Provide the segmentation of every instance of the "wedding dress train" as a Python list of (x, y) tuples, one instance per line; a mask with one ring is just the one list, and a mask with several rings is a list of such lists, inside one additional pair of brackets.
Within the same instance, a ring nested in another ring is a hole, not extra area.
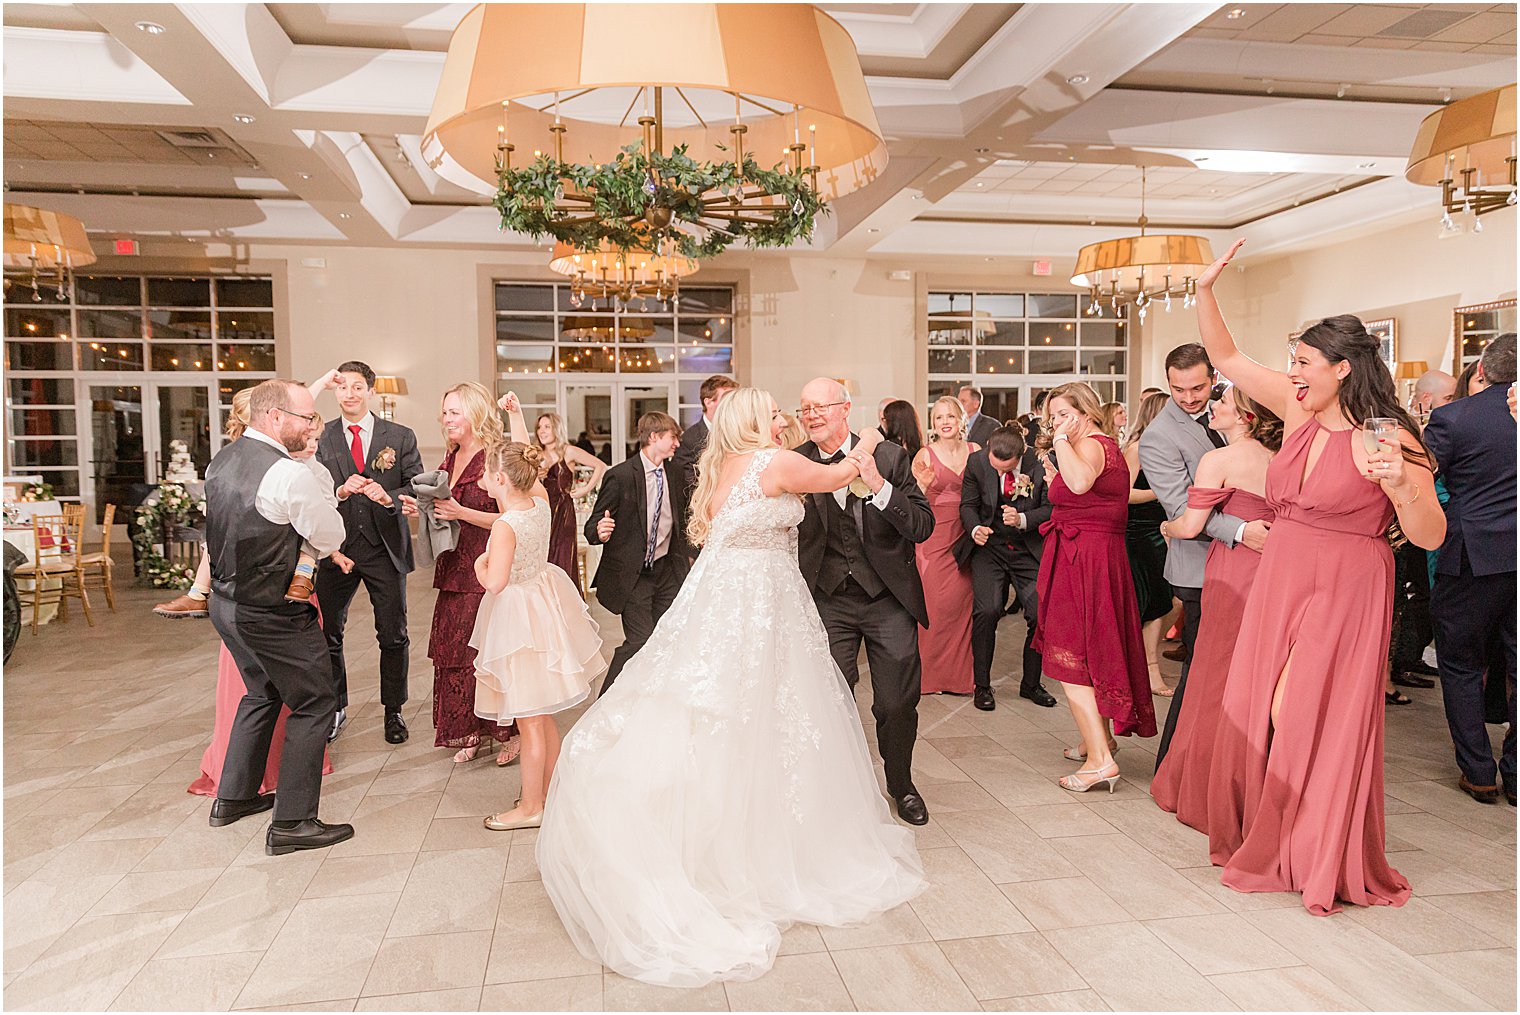
[(796, 561), (796, 528), (804, 509), (795, 495), (763, 496), (759, 477), (777, 452), (758, 451), (713, 521), (711, 537), (671, 608), (608, 693), (589, 709), (565, 739), (538, 838), (537, 855), (544, 885), (578, 950), (619, 973), (653, 984), (683, 986), (755, 978), (771, 968), (784, 928), (794, 922), (837, 926), (863, 922), (910, 899), (926, 886), (912, 831), (894, 822), (877, 783), (853, 698), (829, 654), (826, 634)]

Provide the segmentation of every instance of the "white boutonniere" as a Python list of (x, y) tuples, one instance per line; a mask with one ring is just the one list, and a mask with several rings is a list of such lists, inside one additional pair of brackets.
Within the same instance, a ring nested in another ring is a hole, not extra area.
[(1033, 489), (1033, 484), (1032, 479), (1029, 475), (1020, 473), (1016, 476), (1014, 484), (1014, 498), (1027, 497), (1032, 495)]
[(871, 499), (875, 495), (870, 488), (863, 480), (858, 477), (851, 481), (848, 487), (848, 492), (863, 500)]
[(371, 462), (371, 467), (377, 471), (385, 471), (395, 467), (397, 460), (397, 453), (393, 447), (387, 446), (379, 452)]

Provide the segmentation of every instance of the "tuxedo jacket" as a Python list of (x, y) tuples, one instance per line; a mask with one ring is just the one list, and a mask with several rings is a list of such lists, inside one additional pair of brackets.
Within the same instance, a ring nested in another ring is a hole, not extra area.
[[(349, 477), (358, 473), (378, 482), (392, 498), (391, 507), (385, 507), (360, 494), (351, 495), (339, 503), (338, 510), (345, 523), (346, 536), (342, 551), (349, 556), (360, 556), (353, 551), (361, 542), (373, 546), (382, 546), (399, 573), (408, 574), (414, 569), (410, 526), (401, 511), (400, 493), (411, 494), (411, 479), (424, 470), (414, 431), (409, 428), (374, 416), (367, 461), (362, 472), (355, 467), (345, 420), (340, 416), (326, 423), (318, 444), (317, 459), (333, 476), (335, 486), (341, 486)], [(376, 462), (387, 448), (394, 450), (395, 462), (385, 469), (376, 468)]]
[(699, 417), (697, 421), (682, 431), (679, 445), (667, 466), (675, 474), (680, 474), (686, 498), (690, 497), (697, 483), (697, 464), (709, 438), (709, 429), (704, 418)]
[(967, 434), (966, 440), (985, 447), (987, 441), (991, 436), (1001, 425), (998, 421), (984, 414), (979, 414)]
[[(609, 511), (615, 523), (614, 531), (603, 547), (600, 562), (591, 583), (598, 593), (598, 600), (610, 613), (619, 614), (642, 570), (648, 542), (646, 485), (642, 455), (637, 454), (605, 471), (596, 501), (584, 528), (587, 541), (598, 546), (597, 522)], [(685, 530), (687, 493), (671, 460), (665, 463), (666, 479), (665, 492), (670, 504), (672, 527), (667, 555), (671, 567), (683, 578), (690, 568), (691, 549)]]
[[(1009, 498), (1003, 494), (1003, 479), (990, 462), (988, 450), (972, 452), (968, 459), (962, 482), (960, 514), (964, 532), (952, 549), (958, 564), (964, 567), (976, 552), (1000, 552), (1010, 545), (1026, 548), (1037, 560), (1042, 556), (1043, 540), (1038, 529), (1052, 514), (1044, 468), (1034, 450), (1026, 451), (1017, 470), (1030, 477), (1032, 488), (1028, 495)], [(1002, 523), (1003, 506), (1010, 506), (1025, 515), (1025, 528), (1021, 530)], [(971, 536), (972, 529), (986, 525), (994, 531), (985, 546), (977, 546)]]
[(1507, 385), (1499, 384), (1434, 410), (1423, 436), (1436, 458), (1439, 472), (1450, 498), (1445, 507), (1448, 531), (1437, 560), (1437, 574), (1460, 575), (1462, 555), (1466, 553), (1473, 575), (1482, 576), (1516, 571), (1517, 428), (1507, 409)]
[[(915, 545), (928, 539), (935, 527), (932, 509), (912, 474), (911, 462), (904, 450), (894, 443), (882, 440), (873, 453), (878, 471), (894, 488), (886, 508), (880, 510), (868, 503), (862, 506), (861, 544), (871, 564), (890, 593), (925, 628), (929, 621), (915, 555)], [(827, 544), (830, 512), (824, 510), (822, 498), (835, 496), (831, 492), (804, 496), (805, 514), (798, 530), (799, 567), (810, 590), (815, 591)], [(825, 459), (815, 443), (809, 440), (797, 448), (797, 452), (818, 463)]]

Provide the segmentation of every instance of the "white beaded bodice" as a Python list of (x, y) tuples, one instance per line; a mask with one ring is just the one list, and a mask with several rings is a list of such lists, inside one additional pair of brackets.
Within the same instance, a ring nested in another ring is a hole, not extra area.
[(508, 581), (508, 585), (521, 585), (538, 577), (547, 567), (551, 522), (551, 513), (547, 501), (537, 497), (531, 508), (505, 511), (500, 517), (510, 525), (516, 535), (516, 546)]
[(760, 477), (780, 449), (767, 449), (753, 453), (749, 466), (731, 489), (725, 502), (713, 518), (707, 549), (770, 549), (796, 555), (796, 528), (804, 516), (803, 502), (794, 494), (765, 495), (761, 489)]

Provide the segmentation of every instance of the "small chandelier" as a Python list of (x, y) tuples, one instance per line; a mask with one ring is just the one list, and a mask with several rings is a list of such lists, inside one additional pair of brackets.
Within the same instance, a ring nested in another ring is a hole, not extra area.
[(1512, 84), (1448, 104), (1422, 120), (1406, 168), (1405, 179), (1414, 184), (1441, 187), (1443, 214), (1441, 221), (1443, 234), (1462, 231), (1452, 217), (1454, 212), (1472, 217), (1474, 232), (1483, 231), (1478, 216), (1516, 204), (1516, 85)]
[[(3, 211), (3, 261), (6, 268), (30, 269), (30, 281), (33, 302), (42, 302), (43, 271), (54, 275), (48, 282), (55, 287), (57, 301), (66, 301), (73, 269), (94, 263), (97, 259), (81, 222), (70, 215), (27, 206), (5, 203)], [(3, 286), (8, 290), (12, 280), (6, 276)]]
[(633, 317), (612, 318), (606, 317), (574, 316), (562, 319), (561, 337), (596, 342), (611, 343), (616, 335), (623, 341), (644, 339), (654, 336), (655, 330), (651, 322)]
[(633, 248), (623, 251), (605, 241), (597, 250), (579, 250), (565, 242), (557, 242), (549, 265), (552, 271), (570, 277), (571, 307), (578, 309), (589, 300), (591, 311), (604, 301), (611, 310), (635, 309), (632, 305), (636, 300), (640, 311), (649, 310), (651, 300), (660, 304), (662, 309), (679, 305), (680, 280), (697, 272), (699, 263), (676, 252), (671, 244), (658, 244), (668, 252), (658, 253), (648, 249)]
[(1108, 240), (1085, 246), (1079, 251), (1071, 284), (1088, 289), (1089, 304), (1085, 312), (1089, 316), (1103, 316), (1105, 304), (1117, 317), (1125, 306), (1133, 305), (1137, 309), (1139, 320), (1143, 322), (1150, 304), (1159, 301), (1169, 313), (1174, 298), (1180, 298), (1185, 309), (1196, 302), (1196, 277), (1215, 260), (1208, 240), (1200, 236), (1173, 234), (1146, 235), (1148, 219), (1145, 213), (1146, 168), (1141, 166), (1141, 213), (1137, 221), (1140, 235)]
[(843, 26), (811, 4), (499, 4), (474, 6), (453, 33), (421, 148), (430, 167), (449, 182), (493, 196), (504, 229), (595, 251), (608, 242), (619, 251), (669, 241), (685, 256), (706, 260), (740, 238), (756, 248), (810, 241), (817, 215), (827, 214), (827, 202), (871, 183), (886, 164), (888, 154), (853, 43)]

